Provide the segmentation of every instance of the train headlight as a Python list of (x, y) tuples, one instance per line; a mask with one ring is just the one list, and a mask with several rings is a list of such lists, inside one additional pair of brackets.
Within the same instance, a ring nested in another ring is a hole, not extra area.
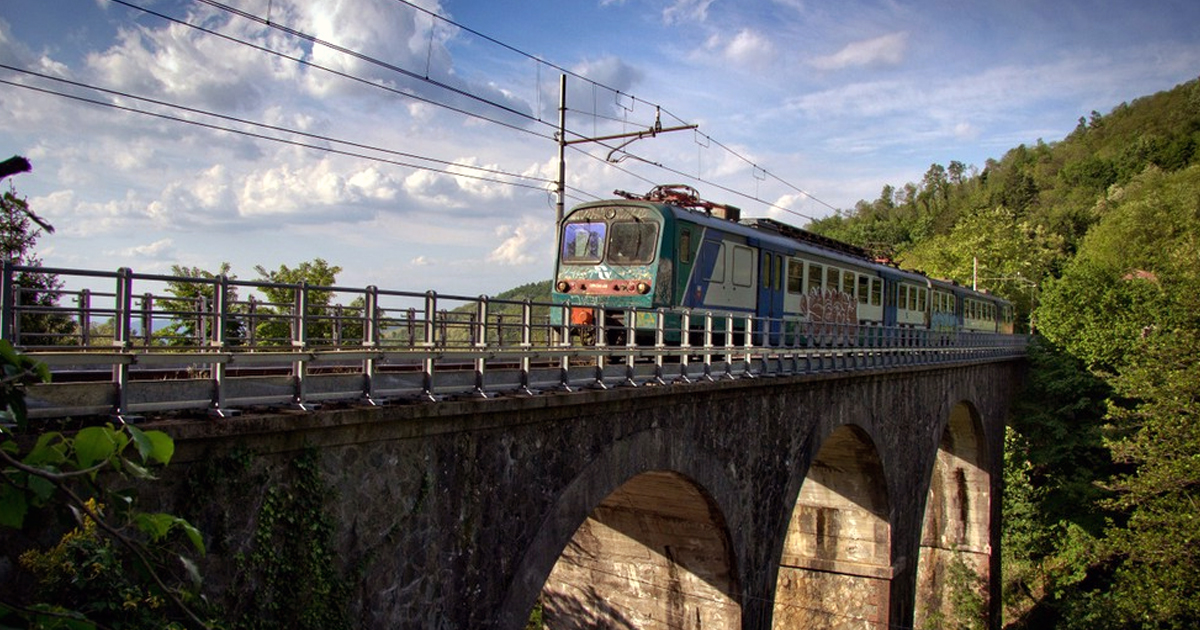
[(650, 289), (650, 285), (645, 282), (639, 282), (636, 288), (638, 293), (644, 295), (649, 293)]
[(559, 280), (556, 285), (558, 292), (563, 293), (568, 292), (570, 288), (570, 284), (564, 280)]

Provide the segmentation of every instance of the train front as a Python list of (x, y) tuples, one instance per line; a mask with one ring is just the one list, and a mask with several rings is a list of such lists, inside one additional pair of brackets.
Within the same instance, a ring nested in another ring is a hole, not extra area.
[[(612, 200), (583, 204), (573, 209), (563, 220), (552, 298), (554, 303), (573, 305), (569, 311), (570, 323), (587, 341), (594, 337), (598, 316), (609, 334), (606, 340), (609, 344), (625, 342), (626, 314), (629, 309), (647, 309), (636, 313), (634, 322), (638, 338), (652, 337), (655, 325), (654, 314), (648, 311), (669, 300), (670, 285), (670, 257), (663, 255), (664, 234), (670, 229), (665, 214), (658, 204), (641, 201)], [(554, 324), (562, 324), (563, 309), (555, 309), (552, 318)], [(656, 293), (663, 293), (663, 300), (656, 300)]]

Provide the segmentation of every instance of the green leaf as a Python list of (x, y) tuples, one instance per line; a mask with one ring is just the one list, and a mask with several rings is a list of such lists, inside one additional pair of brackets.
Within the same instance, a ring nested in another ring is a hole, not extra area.
[(116, 442), (113, 437), (113, 430), (108, 427), (86, 427), (78, 432), (75, 438), (74, 443), (76, 462), (81, 469), (89, 468), (97, 463), (110, 459), (116, 452)]
[(164, 538), (178, 518), (174, 516), (166, 513), (157, 513), (153, 514), (143, 513), (138, 513), (134, 519), (134, 523), (137, 528), (156, 542)]
[(201, 555), (206, 555), (206, 550), (202, 536), (199, 530), (185, 519), (178, 518), (176, 522), (183, 530), (193, 545)]
[(148, 431), (144, 432), (132, 426), (128, 426), (129, 433), (137, 447), (143, 462), (153, 461), (163, 464), (168, 464), (174, 453), (174, 442), (168, 435), (161, 431)]
[(34, 505), (43, 505), (51, 496), (55, 491), (57, 487), (52, 481), (36, 475), (30, 475), (27, 482), (28, 489), (34, 494)]
[(151, 480), (156, 478), (149, 470), (149, 469), (126, 458), (123, 458), (119, 461), (123, 463), (125, 469), (137, 478)]
[(0, 525), (16, 529), (21, 529), (27, 510), (27, 506), (24, 492), (7, 484), (0, 484)]
[(26, 465), (43, 467), (47, 465), (58, 465), (65, 462), (67, 449), (66, 440), (60, 432), (49, 432), (40, 435), (37, 441), (23, 461)]
[(153, 447), (149, 439), (143, 431), (131, 425), (125, 427), (137, 448), (143, 462), (147, 460)]

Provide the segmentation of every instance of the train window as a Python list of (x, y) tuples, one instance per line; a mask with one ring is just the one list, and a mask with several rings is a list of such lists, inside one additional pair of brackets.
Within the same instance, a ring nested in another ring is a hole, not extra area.
[(927, 289), (918, 289), (917, 296), (917, 310), (922, 312), (926, 312), (927, 298)]
[(820, 291), (823, 285), (824, 270), (823, 266), (809, 263), (808, 283), (807, 292)]
[(753, 250), (744, 246), (733, 245), (733, 281), (735, 285), (749, 287), (753, 286), (754, 266), (754, 259)]
[(858, 286), (858, 301), (862, 304), (868, 304), (870, 297), (871, 278), (865, 275), (860, 274), (857, 278)]
[(684, 264), (690, 263), (692, 258), (691, 245), (691, 231), (685, 228), (681, 230), (679, 245), (679, 258), (681, 263)]
[(608, 262), (615, 264), (643, 264), (651, 262), (655, 258), (658, 231), (658, 227), (655, 223), (640, 221), (620, 221), (612, 223), (609, 245)]
[(877, 307), (882, 305), (883, 285), (881, 278), (870, 278), (871, 286), (870, 290), (871, 296), (870, 305)]
[(853, 297), (855, 290), (855, 273), (848, 271), (842, 271), (842, 291)]
[(601, 222), (592, 223), (587, 222), (569, 223), (564, 226), (562, 245), (562, 262), (570, 264), (575, 263), (599, 263), (602, 257), (602, 248), (605, 241), (607, 225)]
[(774, 280), (774, 290), (779, 292), (782, 288), (783, 258), (781, 255), (777, 255), (773, 258), (775, 259)]
[(803, 262), (789, 258), (788, 263), (788, 270), (787, 289), (789, 293), (795, 294), (799, 294), (803, 292)]
[(840, 270), (833, 267), (827, 267), (827, 278), (825, 286), (832, 291), (838, 291), (840, 284)]
[(760, 286), (770, 289), (771, 284), (771, 255), (766, 252), (762, 252), (761, 257)]

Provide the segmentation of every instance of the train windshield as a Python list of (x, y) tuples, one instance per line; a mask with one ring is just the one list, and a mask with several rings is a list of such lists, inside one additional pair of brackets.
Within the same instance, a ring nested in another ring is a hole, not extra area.
[(562, 262), (569, 264), (592, 263), (599, 263), (603, 256), (603, 248), (607, 231), (607, 224), (600, 222), (567, 223), (564, 227), (562, 246)]
[(611, 227), (608, 261), (612, 264), (643, 264), (651, 262), (654, 258), (657, 239), (657, 224), (636, 220), (614, 222)]

